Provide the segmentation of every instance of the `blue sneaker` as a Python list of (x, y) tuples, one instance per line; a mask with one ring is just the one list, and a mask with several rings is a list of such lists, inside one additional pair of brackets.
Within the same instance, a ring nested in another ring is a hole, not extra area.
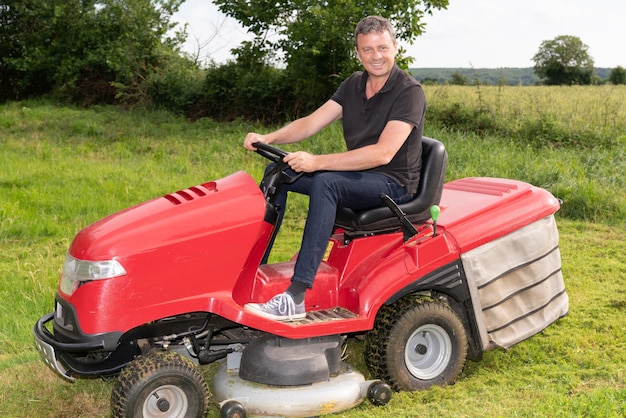
[(244, 306), (244, 309), (263, 317), (280, 321), (297, 321), (305, 318), (306, 316), (304, 301), (296, 305), (291, 294), (287, 292), (277, 295), (265, 304), (249, 303)]

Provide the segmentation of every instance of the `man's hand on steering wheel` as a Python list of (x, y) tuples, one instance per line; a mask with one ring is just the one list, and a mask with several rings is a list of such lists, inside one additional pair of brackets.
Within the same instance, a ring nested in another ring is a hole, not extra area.
[(289, 163), (284, 159), (290, 154), (273, 146), (260, 142), (251, 144), (256, 152), (276, 164), (275, 171), (280, 172), (284, 183), (292, 183), (306, 173), (302, 171), (292, 174), (294, 170), (286, 171), (291, 168)]
[(312, 173), (317, 171), (315, 163), (316, 163), (314, 155), (304, 151), (297, 151), (299, 152), (288, 153), (286, 157), (284, 157), (284, 161), (288, 163), (291, 169), (298, 173), (302, 172), (307, 173)]
[(245, 136), (243, 146), (247, 149), (251, 151), (256, 151), (255, 143), (261, 143), (268, 144), (268, 139), (266, 135), (250, 132)]

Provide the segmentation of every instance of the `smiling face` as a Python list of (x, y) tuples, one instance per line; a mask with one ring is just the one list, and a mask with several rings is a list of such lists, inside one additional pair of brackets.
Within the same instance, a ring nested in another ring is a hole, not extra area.
[(372, 78), (384, 78), (388, 77), (395, 63), (395, 58), (397, 51), (397, 42), (387, 30), (382, 32), (371, 32), (363, 34), (359, 34), (356, 39), (356, 52), (357, 56), (364, 68)]

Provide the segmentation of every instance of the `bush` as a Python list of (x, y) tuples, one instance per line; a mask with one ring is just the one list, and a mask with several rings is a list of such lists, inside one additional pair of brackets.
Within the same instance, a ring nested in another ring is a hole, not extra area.
[(199, 99), (204, 81), (203, 72), (191, 61), (170, 51), (162, 66), (154, 69), (146, 78), (145, 83), (146, 95), (151, 104), (159, 108), (167, 109), (179, 113), (184, 113)]
[(130, 1), (108, 0), (78, 2), (70, 0), (35, 1), (11, 0), (0, 11), (0, 100), (9, 100), (39, 96), (51, 93), (62, 99), (85, 105), (112, 103), (118, 99), (125, 101), (142, 101), (145, 97), (145, 80), (154, 72), (162, 71), (164, 55), (162, 51), (167, 50), (174, 54), (178, 45), (182, 44), (182, 33), (173, 31), (175, 24), (169, 22), (183, 0), (136, 0)]
[(211, 117), (218, 120), (227, 121), (242, 117), (251, 120), (257, 120), (266, 123), (284, 122), (287, 116), (293, 109), (294, 103), (291, 92), (287, 85), (285, 77), (281, 70), (268, 66), (259, 66), (255, 72), (236, 62), (230, 62), (223, 65), (209, 68), (200, 95), (200, 99), (190, 108), (189, 115), (193, 120), (203, 117)]

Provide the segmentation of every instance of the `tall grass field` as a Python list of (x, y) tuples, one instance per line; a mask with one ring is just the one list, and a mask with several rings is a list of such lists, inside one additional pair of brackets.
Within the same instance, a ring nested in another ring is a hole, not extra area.
[[(626, 417), (626, 136), (626, 87), (488, 87), (426, 86), (429, 106), (425, 134), (445, 142), (449, 153), (447, 180), (473, 176), (493, 176), (522, 180), (545, 188), (564, 201), (557, 215), (564, 277), (570, 300), (570, 314), (541, 333), (507, 351), (497, 350), (486, 353), (480, 362), (468, 362), (456, 385), (420, 392), (395, 393), (388, 405), (376, 408), (368, 402), (336, 416), (349, 417)], [(0, 410), (0, 417), (108, 417), (111, 380), (87, 379), (71, 384), (63, 381), (44, 365), (35, 349), (31, 329), (38, 318), (51, 311), (64, 255), (74, 235), (82, 228), (107, 215), (143, 201), (244, 170), (259, 180), (267, 160), (241, 147), (246, 132), (268, 130), (243, 120), (221, 124), (207, 119), (191, 122), (170, 113), (144, 110), (124, 111), (111, 107), (80, 109), (37, 101), (0, 104)], [(290, 199), (289, 211), (276, 245), (275, 261), (290, 257), (298, 248), (307, 202), (304, 197)], [(340, 124), (335, 124), (305, 143), (284, 149), (304, 148), (312, 152), (331, 152), (343, 149)], [(366, 375), (360, 341), (350, 339), (347, 361)], [(212, 366), (203, 366), (209, 379), (213, 371)], [(208, 416), (219, 417), (217, 407)]]

